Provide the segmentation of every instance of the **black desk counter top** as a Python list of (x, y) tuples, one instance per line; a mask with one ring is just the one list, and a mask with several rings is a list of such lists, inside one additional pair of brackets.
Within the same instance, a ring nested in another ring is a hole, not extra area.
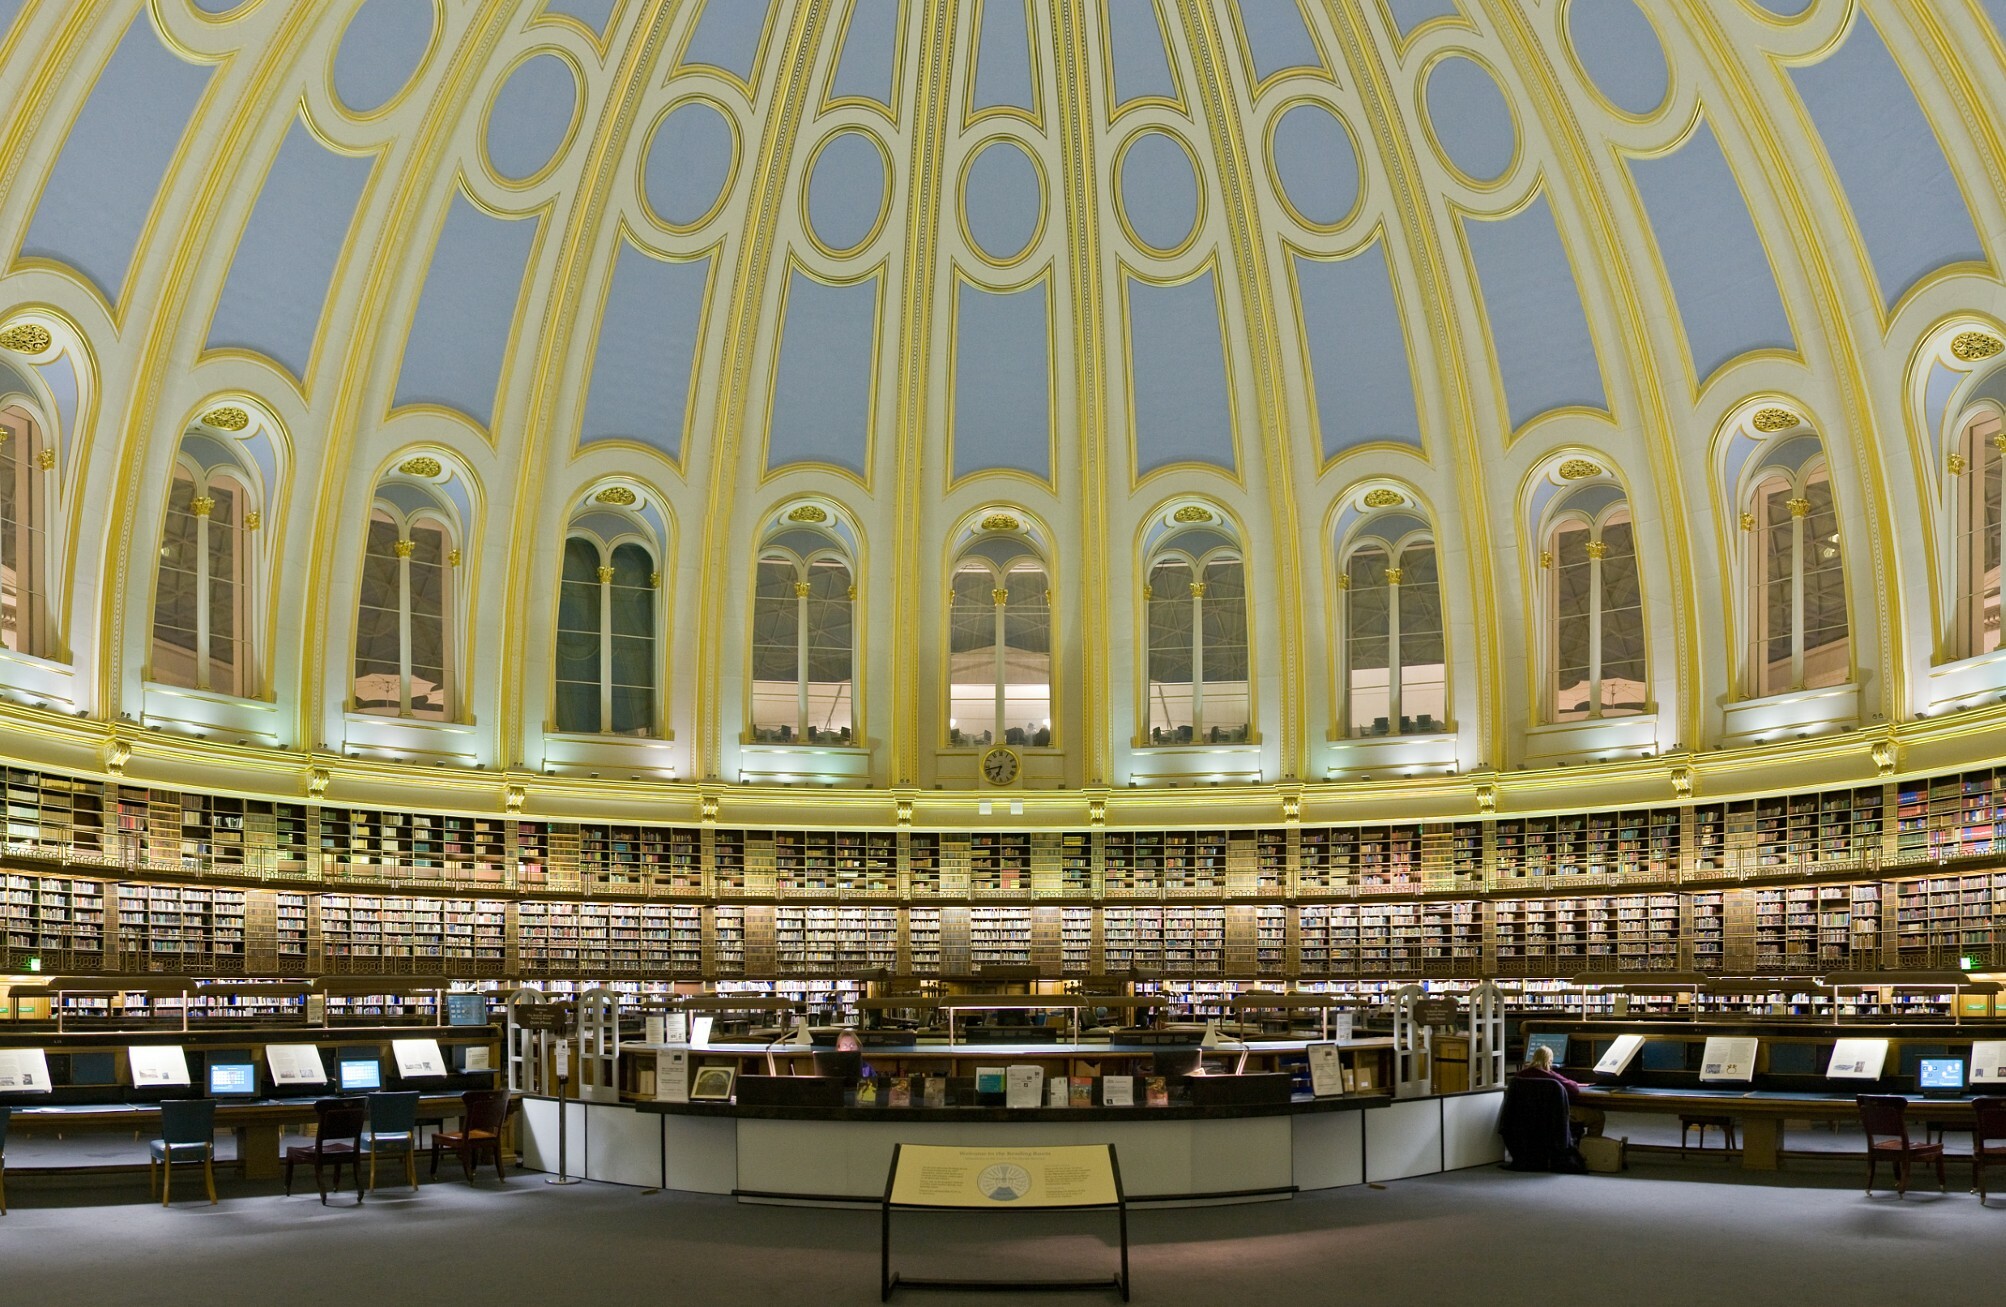
[(623, 1104), (645, 1113), (736, 1119), (845, 1122), (964, 1123), (1211, 1121), (1373, 1109), (1391, 1105), (1392, 1097), (1384, 1094), (1354, 1094), (1319, 1099), (1300, 1095), (1285, 1103), (1212, 1105), (1202, 1106), (1184, 1103), (1152, 1108), (1147, 1106), (1012, 1109), (981, 1106), (924, 1107), (759, 1105), (745, 1106), (714, 1102), (675, 1103), (646, 1101)]

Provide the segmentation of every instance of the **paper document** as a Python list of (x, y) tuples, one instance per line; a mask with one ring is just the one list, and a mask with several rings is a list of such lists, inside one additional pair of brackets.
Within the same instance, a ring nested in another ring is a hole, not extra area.
[(1597, 1074), (1616, 1076), (1624, 1073), (1636, 1058), (1644, 1043), (1643, 1035), (1626, 1034), (1617, 1037), (1595, 1065), (1594, 1070)]
[(266, 1046), (267, 1062), (274, 1085), (279, 1087), (324, 1085), (328, 1080), (318, 1047), (308, 1044), (271, 1044)]

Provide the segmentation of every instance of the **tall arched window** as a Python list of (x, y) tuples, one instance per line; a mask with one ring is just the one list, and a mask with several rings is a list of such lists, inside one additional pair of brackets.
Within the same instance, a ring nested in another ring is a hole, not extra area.
[(1768, 465), (1757, 472), (1742, 517), (1747, 540), (1747, 611), (1749, 624), (1746, 691), (1753, 698), (1844, 683), (1850, 679), (1850, 649), (1844, 571), (1836, 509), (1826, 463), (1819, 457), (1792, 469)]
[(23, 407), (10, 406), (0, 409), (0, 647), (37, 656), (47, 653), (47, 557), (45, 537), (44, 471), (39, 464), (45, 443), (41, 425)]
[(1146, 575), (1147, 650), (1149, 743), (1166, 744), (1196, 741), (1242, 742), (1250, 735), (1249, 619), (1243, 559), (1237, 547), (1213, 528), (1175, 534), (1153, 553)]
[(178, 461), (171, 480), (158, 558), (149, 677), (159, 683), (246, 697), (256, 693), (251, 636), (254, 627), (246, 530), (256, 504), (244, 478), (229, 469), (202, 469)]
[(1363, 736), (1437, 732), (1446, 728), (1446, 657), (1440, 589), (1433, 541), (1420, 539), (1397, 545), (1378, 538), (1365, 538), (1348, 553), (1340, 576), (1344, 633), (1341, 645), (1350, 735)]
[(949, 738), (951, 744), (1045, 746), (1051, 743), (1051, 617), (1048, 574), (1041, 559), (1027, 553), (1023, 540), (1008, 536), (985, 537), (962, 556), (953, 573), (949, 623)]
[(655, 562), (640, 544), (625, 542), (609, 548), (590, 536), (574, 535), (565, 542), (556, 637), (556, 729), (565, 732), (646, 736), (654, 733), (656, 721), (655, 664)]
[(855, 592), (850, 563), (820, 534), (791, 530), (788, 540), (763, 550), (756, 569), (752, 637), (752, 738), (766, 742), (851, 743), (855, 724), (853, 684), (854, 643), (852, 614)]
[(355, 652), (354, 705), (357, 712), (448, 721), (454, 712), (453, 684), (452, 577), (457, 558), (448, 527), (438, 518), (422, 511), (407, 517), (379, 501), (368, 522), (358, 613)]
[(2006, 470), (2006, 424), (1996, 411), (1988, 410), (1965, 426), (1960, 454), (1964, 469), (1954, 482), (1956, 496), (1956, 559), (1959, 597), (1956, 646), (1959, 657), (1972, 657), (2001, 648), (2002, 557), (2006, 557), (2006, 511), (2002, 511), (2002, 472)]
[(1553, 722), (1642, 713), (1647, 705), (1646, 648), (1640, 580), (1632, 521), (1626, 504), (1619, 501), (1592, 514), (1575, 510), (1556, 518), (1549, 530), (1543, 564), (1547, 572), (1547, 636), (1549, 651), (1549, 710)]

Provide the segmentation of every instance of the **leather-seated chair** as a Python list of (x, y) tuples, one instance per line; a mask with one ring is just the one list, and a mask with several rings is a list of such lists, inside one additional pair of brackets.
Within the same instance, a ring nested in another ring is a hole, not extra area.
[(461, 1095), (465, 1109), (460, 1131), (436, 1131), (432, 1137), (430, 1173), (436, 1177), (442, 1150), (450, 1150), (459, 1157), (466, 1178), (471, 1182), (482, 1155), (492, 1156), (498, 1179), (506, 1183), (505, 1165), (502, 1154), (502, 1130), (513, 1103), (509, 1090), (470, 1090)]
[[(1973, 1183), (1983, 1206), (1988, 1198), (1984, 1176), (1987, 1168), (1995, 1164), (2006, 1165), (2006, 1097), (1981, 1097), (1973, 1100), (1974, 1124), (1972, 1138)], [(0, 1212), (4, 1212), (4, 1205), (0, 1203)]]
[(1915, 1143), (1911, 1141), (1906, 1121), (1907, 1098), (1897, 1095), (1860, 1095), (1856, 1100), (1863, 1130), (1867, 1138), (1869, 1167), (1866, 1192), (1872, 1195), (1878, 1164), (1885, 1158), (1895, 1167), (1898, 1197), (1905, 1196), (1915, 1161), (1934, 1161), (1941, 1192), (1945, 1187), (1944, 1149), (1941, 1143)]
[(358, 1206), (365, 1200), (361, 1163), (361, 1137), (367, 1117), (367, 1109), (363, 1099), (320, 1099), (313, 1105), (317, 1121), (314, 1141), (310, 1144), (287, 1147), (285, 1154), (287, 1196), (292, 1194), (294, 1172), (298, 1163), (305, 1162), (312, 1166), (322, 1206), (327, 1204), (328, 1192), (324, 1168), (333, 1167), (335, 1188), (339, 1189), (343, 1165), (350, 1167), (355, 1178)]

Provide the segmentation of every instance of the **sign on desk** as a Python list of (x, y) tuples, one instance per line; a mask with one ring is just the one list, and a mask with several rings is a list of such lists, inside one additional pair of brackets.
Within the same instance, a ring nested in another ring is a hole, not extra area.
[(130, 1046), (127, 1050), (132, 1086), (144, 1088), (155, 1087), (186, 1086), (191, 1083), (184, 1051), (180, 1047)]
[(327, 1079), (319, 1048), (311, 1044), (271, 1044), (266, 1046), (266, 1057), (274, 1085), (281, 1087), (323, 1085)]
[(1701, 1083), (1724, 1082), (1750, 1083), (1754, 1073), (1759, 1041), (1756, 1037), (1711, 1036), (1705, 1041), (1700, 1078)]
[(900, 1206), (955, 1208), (1054, 1208), (1114, 1205), (1118, 1199), (1109, 1145), (988, 1148), (903, 1144), (898, 1150), (889, 1201)]
[(1971, 1066), (1968, 1079), (1971, 1084), (1995, 1084), (2006, 1083), (2006, 1041), (1975, 1041), (1972, 1048)]
[(0, 1094), (37, 1093), (50, 1093), (51, 1085), (43, 1049), (0, 1049)]
[(437, 1039), (419, 1039), (397, 1039), (392, 1041), (394, 1056), (398, 1064), (400, 1077), (407, 1079), (446, 1076), (449, 1072)]

